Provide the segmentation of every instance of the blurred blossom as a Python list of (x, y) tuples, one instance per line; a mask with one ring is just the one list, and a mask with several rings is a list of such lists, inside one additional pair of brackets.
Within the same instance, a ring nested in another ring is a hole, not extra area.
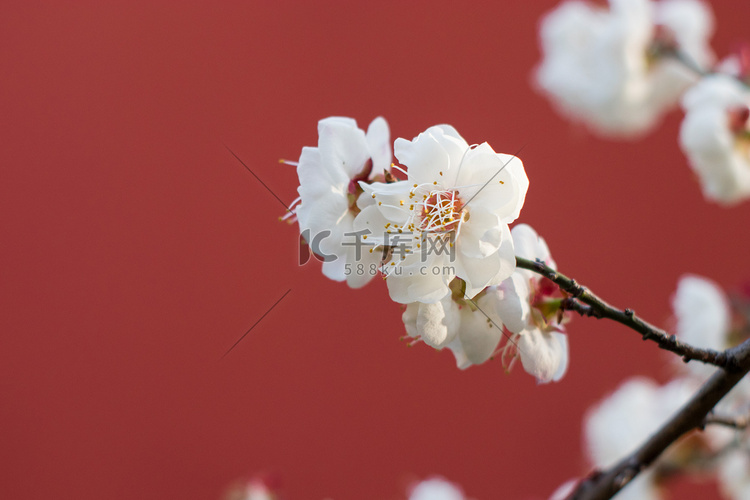
[[(728, 300), (720, 287), (708, 279), (692, 275), (686, 275), (681, 277), (675, 294), (672, 300), (672, 305), (676, 321), (676, 334), (680, 340), (696, 347), (721, 351), (729, 347), (728, 339), (731, 323), (731, 313)], [(686, 365), (697, 374), (711, 374), (716, 368), (694, 361)]]
[(224, 500), (279, 500), (280, 480), (275, 474), (259, 474), (254, 476), (248, 481), (231, 487), (229, 491), (224, 496)]
[(461, 489), (457, 485), (439, 477), (434, 477), (423, 481), (414, 486), (409, 495), (409, 500), (465, 500), (465, 497)]
[(341, 117), (331, 117), (318, 121), (318, 147), (304, 147), (298, 162), (286, 162), (296, 165), (300, 184), (295, 212), (301, 233), (314, 252), (327, 258), (322, 267), (323, 274), (334, 281), (346, 281), (351, 288), (363, 287), (375, 274), (347, 272), (347, 265), (361, 264), (365, 266), (376, 265), (379, 261), (376, 255), (366, 252), (357, 255), (358, 246), (345, 244), (346, 235), (352, 233), (353, 221), (359, 210), (356, 203), (362, 190), (359, 184), (384, 179), (384, 173), (392, 159), (388, 125), (383, 118), (375, 118), (366, 132), (358, 128), (355, 119)]
[(721, 492), (729, 499), (736, 500), (746, 500), (750, 499), (750, 451), (745, 448), (738, 448), (731, 451), (720, 459), (718, 469), (718, 481)]
[(657, 2), (646, 0), (610, 0), (608, 8), (580, 0), (567, 0), (543, 18), (540, 31), (543, 60), (536, 70), (535, 79), (540, 88), (551, 97), (561, 113), (604, 135), (626, 137), (643, 133), (655, 125), (665, 111), (676, 105), (682, 92), (696, 79), (696, 75), (673, 56), (677, 51), (702, 68), (713, 61), (708, 39), (712, 31), (712, 13), (702, 2), (695, 0), (664, 0)]
[[(588, 411), (584, 423), (585, 442), (589, 458), (593, 465), (600, 468), (610, 467), (639, 447), (647, 438), (664, 424), (692, 395), (697, 386), (687, 379), (676, 379), (663, 387), (646, 378), (637, 377), (624, 382), (616, 391), (593, 408)], [(620, 500), (629, 499), (659, 499), (661, 496), (655, 480), (654, 470), (653, 466), (640, 474), (613, 498)]]
[[(737, 344), (742, 338), (732, 324), (733, 312), (729, 300), (723, 290), (715, 283), (703, 277), (691, 275), (681, 277), (672, 302), (676, 323), (675, 327), (676, 335), (680, 340), (697, 347), (722, 351)], [(717, 405), (715, 409), (716, 413), (727, 416), (742, 416), (750, 410), (750, 380), (746, 377), (739, 382)], [(737, 432), (727, 427), (713, 425), (708, 427), (703, 434), (707, 444), (714, 450), (720, 450), (737, 438)], [(716, 367), (695, 361), (686, 364), (679, 360), (675, 360), (678, 368), (694, 380), (696, 384), (701, 384), (716, 371)]]
[(358, 204), (361, 210), (354, 224), (356, 229), (368, 232), (368, 242), (377, 247), (390, 247), (393, 251), (382, 267), (392, 300), (401, 303), (421, 302), (430, 303), (438, 302), (450, 293), (449, 284), (457, 276), (465, 281), (465, 296), (472, 299), (487, 286), (497, 284), (514, 272), (515, 260), (508, 224), (518, 217), (528, 188), (528, 181), (522, 163), (516, 156), (495, 153), (487, 143), (471, 147), (451, 126), (442, 125), (429, 128), (411, 141), (399, 138), (394, 143), (395, 155), (402, 164), (408, 167), (407, 180), (389, 183), (360, 184), (365, 192)]
[(750, 115), (750, 89), (733, 76), (722, 74), (714, 74), (704, 78), (685, 94), (682, 104), (686, 114), (680, 129), (680, 144), (700, 182), (704, 196), (708, 199), (724, 205), (732, 205), (750, 197), (750, 128), (748, 122)]

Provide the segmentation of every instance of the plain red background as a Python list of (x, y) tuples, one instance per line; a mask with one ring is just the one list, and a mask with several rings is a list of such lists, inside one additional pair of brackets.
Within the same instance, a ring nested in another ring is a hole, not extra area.
[[(671, 366), (657, 348), (619, 325), (578, 317), (570, 326), (571, 369), (561, 383), (539, 386), (518, 366), (509, 376), (497, 361), (459, 373), (450, 353), (403, 345), (400, 312), (379, 280), (356, 293), (321, 276), (318, 263), (297, 267), (297, 227), (277, 221), (284, 208), (224, 149), (227, 144), (286, 202), (297, 196), (295, 168), (278, 164), (279, 158), (297, 159), (302, 146), (317, 144), (316, 121), (331, 114), (355, 117), (363, 127), (378, 114), (387, 117), (394, 137), (410, 138), (434, 123), (452, 123), (470, 143), (487, 141), (499, 152), (521, 152), (531, 184), (520, 221), (532, 224), (547, 240), (560, 268), (607, 299), (663, 326), (668, 323), (670, 297), (682, 272), (700, 273), (730, 288), (750, 277), (748, 258), (750, 203), (726, 210), (704, 202), (676, 142), (680, 113), (673, 112), (656, 132), (634, 143), (601, 140), (559, 117), (531, 85), (531, 72), (538, 59), (537, 22), (554, 2), (426, 2), (164, 2), (6, 2), (0, 22), (0, 224), (2, 228), (0, 386), (0, 498), (216, 499), (232, 480), (265, 469), (281, 474), (287, 499), (400, 499), (410, 481), (437, 472), (459, 483), (475, 498), (542, 499), (568, 478), (587, 472), (580, 441), (581, 418), (587, 408), (629, 375), (644, 374), (667, 380)], [(720, 56), (745, 38), (750, 7), (745, 1), (714, 5), (718, 30), (712, 45)], [(223, 360), (222, 354), (289, 288), (291, 293)], [(714, 490), (683, 484), (681, 498), (701, 498)]]

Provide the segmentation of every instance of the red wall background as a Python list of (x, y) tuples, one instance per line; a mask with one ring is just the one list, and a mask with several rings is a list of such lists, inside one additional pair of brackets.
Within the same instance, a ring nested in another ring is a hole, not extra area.
[[(571, 366), (563, 382), (539, 387), (519, 366), (508, 375), (497, 361), (459, 373), (450, 354), (402, 344), (400, 312), (379, 280), (357, 293), (323, 278), (316, 263), (297, 267), (297, 227), (277, 221), (284, 209), (223, 147), (230, 146), (284, 201), (296, 197), (296, 171), (277, 159), (296, 159), (303, 145), (316, 145), (316, 120), (331, 115), (353, 116), (364, 127), (378, 114), (387, 117), (394, 137), (411, 138), (432, 124), (452, 123), (470, 143), (488, 141), (497, 151), (512, 153), (520, 149), (531, 184), (521, 221), (532, 224), (547, 240), (561, 269), (612, 302), (663, 325), (668, 322), (670, 297), (682, 272), (700, 273), (730, 288), (750, 277), (748, 256), (750, 203), (724, 210), (704, 202), (676, 142), (680, 112), (671, 113), (658, 131), (635, 143), (601, 140), (560, 118), (530, 84), (531, 70), (538, 60), (537, 21), (556, 1), (459, 3), (440, 0), (432, 2), (171, 2), (6, 2), (0, 22), (0, 254), (0, 395), (0, 498), (217, 499), (232, 480), (263, 469), (281, 473), (287, 499), (400, 499), (409, 481), (437, 472), (461, 484), (475, 499), (545, 499), (560, 483), (587, 470), (579, 439), (583, 412), (626, 377), (639, 373), (666, 380), (671, 370), (660, 350), (619, 325), (578, 318), (570, 326)], [(740, 1), (715, 4), (718, 31), (712, 44), (720, 56), (745, 38), (750, 5)], [(223, 360), (223, 353), (289, 288), (291, 293)], [(691, 494), (700, 499), (711, 486)]]

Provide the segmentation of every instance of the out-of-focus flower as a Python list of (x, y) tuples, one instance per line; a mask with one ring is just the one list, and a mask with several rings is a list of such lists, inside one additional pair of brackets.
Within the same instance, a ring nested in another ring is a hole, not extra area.
[(439, 477), (434, 477), (422, 481), (413, 487), (409, 495), (409, 500), (466, 500), (463, 492), (457, 485)]
[[(533, 272), (520, 268), (498, 286), (488, 289), (487, 294), (494, 297), (495, 311), (508, 329), (514, 334), (509, 342), (511, 346), (516, 348), (526, 371), (535, 377), (540, 384), (560, 380), (566, 372), (568, 363), (568, 344), (563, 323), (565, 318), (560, 308), (561, 298), (558, 287), (549, 280)], [(531, 260), (539, 259), (555, 270), (556, 265), (544, 240), (527, 224), (519, 224), (513, 228), (512, 232), (516, 255)]]
[(259, 474), (254, 476), (248, 481), (233, 485), (224, 496), (224, 500), (279, 500), (280, 480), (275, 474)]
[(362, 192), (360, 184), (383, 179), (384, 169), (391, 165), (391, 154), (388, 124), (383, 118), (375, 118), (366, 132), (358, 128), (355, 119), (341, 117), (331, 117), (318, 121), (318, 147), (304, 147), (296, 167), (300, 183), (298, 203), (295, 210), (301, 233), (311, 246), (314, 253), (324, 257), (322, 271), (328, 278), (338, 281), (346, 281), (350, 287), (357, 288), (366, 284), (375, 273), (369, 272), (352, 272), (353, 266), (362, 265), (362, 269), (368, 270), (379, 262), (378, 256), (362, 250), (353, 234), (353, 222), (358, 211), (357, 200)]
[(704, 196), (708, 199), (724, 205), (731, 205), (750, 197), (750, 124), (747, 120), (750, 116), (750, 89), (731, 75), (715, 74), (704, 78), (685, 94), (682, 104), (686, 114), (680, 129), (680, 144), (700, 182)]
[(721, 458), (718, 465), (718, 472), (717, 476), (720, 489), (726, 498), (734, 500), (746, 500), (750, 499), (750, 452), (746, 449), (734, 449)]
[[(738, 343), (740, 339), (732, 324), (732, 310), (729, 300), (723, 290), (715, 283), (703, 277), (691, 275), (681, 277), (672, 302), (674, 312), (676, 336), (682, 341), (696, 347), (722, 351)], [(714, 410), (720, 415), (745, 415), (750, 409), (750, 380), (744, 377), (717, 405)], [(736, 438), (736, 432), (728, 428), (716, 425), (707, 427), (703, 435), (708, 446), (716, 451), (722, 449)], [(696, 383), (702, 383), (716, 371), (716, 367), (691, 360), (686, 366), (682, 361), (675, 360), (678, 368), (694, 379)]]
[(610, 0), (608, 8), (579, 0), (567, 0), (542, 20), (540, 31), (543, 59), (536, 71), (536, 81), (541, 89), (549, 95), (562, 113), (585, 124), (595, 131), (609, 136), (633, 136), (644, 132), (655, 125), (665, 111), (677, 104), (680, 94), (698, 77), (673, 56), (678, 51), (702, 67), (712, 62), (712, 55), (707, 42), (712, 30), (712, 14), (706, 5), (696, 0), (664, 0), (657, 2), (646, 0)]
[(731, 312), (728, 300), (720, 287), (713, 282), (705, 278), (693, 275), (686, 275), (680, 278), (672, 303), (676, 321), (676, 333), (680, 340), (697, 347), (722, 351), (728, 347), (728, 337), (731, 325)]
[[(590, 461), (597, 467), (603, 468), (611, 466), (636, 449), (690, 398), (695, 388), (694, 384), (686, 379), (677, 379), (661, 387), (649, 379), (638, 377), (626, 381), (612, 394), (587, 413), (584, 424), (585, 443)], [(638, 476), (614, 497), (619, 500), (630, 499), (661, 499), (653, 473), (653, 469), (649, 469)]]
[(471, 299), (486, 287), (498, 284), (512, 273), (516, 265), (508, 223), (518, 218), (528, 187), (528, 181), (522, 163), (516, 156), (495, 153), (487, 143), (471, 147), (450, 125), (430, 127), (413, 140), (397, 139), (394, 146), (396, 158), (408, 168), (408, 180), (390, 183), (360, 183), (365, 194), (359, 198), (360, 211), (355, 222), (355, 229), (369, 231), (366, 241), (371, 245), (391, 249), (383, 268), (390, 295), (394, 301), (406, 304), (414, 302), (434, 303), (450, 294), (449, 285), (456, 276), (466, 281), (464, 294)]

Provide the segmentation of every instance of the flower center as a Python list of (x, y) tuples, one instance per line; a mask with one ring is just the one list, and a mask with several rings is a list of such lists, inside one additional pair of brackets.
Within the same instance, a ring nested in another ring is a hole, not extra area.
[(419, 229), (425, 232), (446, 232), (457, 230), (459, 224), (464, 216), (468, 217), (468, 212), (463, 210), (461, 201), (458, 197), (457, 192), (452, 190), (442, 190), (440, 191), (432, 191), (424, 197), (423, 201), (420, 203), (422, 211)]

